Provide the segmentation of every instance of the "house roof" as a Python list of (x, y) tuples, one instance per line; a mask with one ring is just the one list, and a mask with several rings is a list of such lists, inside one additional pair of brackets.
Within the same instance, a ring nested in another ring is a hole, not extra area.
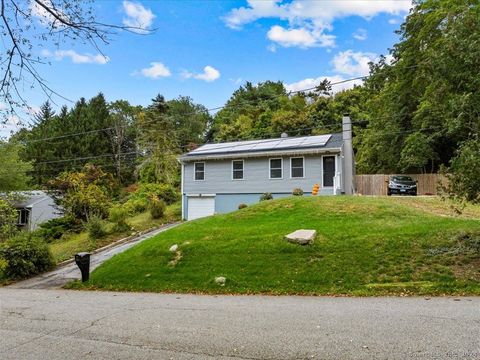
[(40, 202), (50, 197), (47, 192), (43, 191), (36, 190), (32, 191), (20, 191), (14, 192), (15, 198), (19, 198), (16, 200), (14, 200), (13, 205), (16, 207), (31, 207)]
[(339, 149), (343, 142), (341, 133), (299, 137), (292, 137), (256, 140), (206, 144), (180, 157), (180, 161), (185, 161), (214, 158), (226, 158), (240, 156), (254, 156), (290, 154), (291, 153), (300, 154), (314, 153), (330, 149)]

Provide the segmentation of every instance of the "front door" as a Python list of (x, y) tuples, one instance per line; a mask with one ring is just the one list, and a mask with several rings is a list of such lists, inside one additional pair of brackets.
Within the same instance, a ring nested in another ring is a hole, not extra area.
[(336, 170), (335, 167), (335, 156), (324, 156), (323, 159), (323, 187), (333, 187), (334, 185), (334, 179)]

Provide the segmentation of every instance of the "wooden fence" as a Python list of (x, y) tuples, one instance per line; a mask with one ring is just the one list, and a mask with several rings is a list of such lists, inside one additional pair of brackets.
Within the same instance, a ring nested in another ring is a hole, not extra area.
[[(376, 174), (374, 175), (355, 175), (356, 193), (364, 195), (386, 195), (389, 175)], [(439, 183), (446, 184), (446, 178), (439, 174), (407, 174), (415, 180), (418, 180), (418, 195), (437, 195), (437, 188)]]

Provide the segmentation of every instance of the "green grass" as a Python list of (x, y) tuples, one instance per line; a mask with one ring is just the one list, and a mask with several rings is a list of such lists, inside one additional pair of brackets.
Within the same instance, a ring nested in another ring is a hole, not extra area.
[[(374, 295), (391, 294), (480, 294), (480, 250), (475, 248), (480, 236), (479, 207), (471, 207), (461, 216), (454, 216), (449, 206), (439, 200), (430, 198), (305, 197), (267, 201), (230, 214), (215, 216), (186, 223), (146, 241), (106, 262), (93, 272), (89, 284), (73, 283), (68, 287), (78, 288), (134, 291), (215, 293), (316, 294)], [(303, 247), (286, 242), (282, 236), (300, 228), (317, 230), (318, 236), (313, 245)], [(213, 281), (216, 276), (226, 276), (227, 282), (222, 288)], [(167, 250), (174, 244), (179, 244), (181, 253), (174, 255)]]
[(93, 240), (89, 239), (87, 232), (85, 232), (64, 235), (61, 239), (50, 244), (49, 246), (54, 258), (57, 263), (67, 260), (72, 259), (76, 253), (84, 251), (92, 251), (133, 234), (134, 232), (147, 230), (151, 228), (158, 227), (166, 223), (180, 220), (180, 203), (167, 206), (165, 217), (160, 219), (151, 219), (150, 215), (148, 211), (135, 215), (126, 220), (131, 227), (131, 231), (119, 232), (113, 232), (113, 224), (107, 222), (108, 235), (101, 239)]

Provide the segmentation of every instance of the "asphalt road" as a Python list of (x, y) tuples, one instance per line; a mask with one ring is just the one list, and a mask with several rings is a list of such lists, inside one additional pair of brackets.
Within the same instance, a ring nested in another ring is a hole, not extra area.
[[(76, 264), (74, 262), (61, 266), (50, 272), (45, 273), (26, 280), (15, 283), (9, 286), (9, 288), (26, 289), (57, 289), (62, 287), (69, 282), (81, 278), (81, 274), (79, 269)], [(91, 255), (90, 267), (90, 271), (92, 271), (101, 264), (115, 255), (124, 251), (139, 243), (173, 227), (174, 227), (180, 224), (178, 223), (165, 225), (160, 228), (153, 230), (117, 245), (113, 244)]]
[(15, 359), (245, 359), (480, 359), (480, 298), (345, 298), (315, 297), (223, 296), (210, 296), (70, 291), (62, 290), (25, 290), (0, 288), (0, 356), (2, 360)]

